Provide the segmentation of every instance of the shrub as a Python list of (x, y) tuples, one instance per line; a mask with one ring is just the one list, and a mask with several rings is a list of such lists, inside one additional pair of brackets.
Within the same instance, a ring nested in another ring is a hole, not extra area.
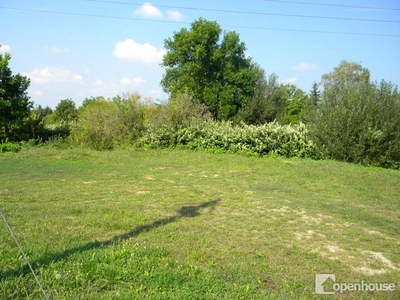
[(223, 122), (208, 121), (196, 123), (190, 126), (184, 126), (174, 127), (164, 126), (155, 130), (149, 131), (136, 143), (141, 146), (146, 146), (154, 148), (176, 147), (203, 150), (208, 150), (238, 153), (242, 153), (262, 155), (272, 154), (291, 157), (318, 157), (317, 151), (308, 136), (307, 128), (304, 124), (292, 125), (280, 125), (276, 123), (270, 123), (258, 126), (241, 123), (240, 125), (234, 125), (230, 122)]
[(21, 145), (19, 143), (13, 142), (5, 142), (0, 144), (0, 153), (9, 152), (17, 152), (21, 150)]
[(319, 148), (328, 156), (334, 159), (350, 162), (394, 168), (400, 168), (400, 96), (395, 85), (383, 81), (379, 84), (372, 84), (366, 83), (362, 85), (354, 86), (337, 85), (324, 93), (322, 101), (311, 117), (311, 136)]
[(98, 100), (84, 107), (80, 112), (79, 118), (76, 124), (72, 125), (71, 134), (71, 140), (75, 143), (99, 150), (109, 150), (118, 145), (129, 144), (139, 137), (144, 129), (143, 107), (140, 103), (140, 95), (136, 94), (127, 94), (122, 97), (118, 96), (109, 101), (103, 100)]
[(59, 138), (63, 139), (68, 137), (70, 133), (70, 126), (68, 123), (62, 122), (58, 124), (56, 124), (44, 125), (37, 133), (37, 139), (42, 142), (46, 142), (53, 139), (57, 139)]
[(189, 126), (199, 121), (211, 119), (211, 115), (207, 107), (203, 104), (198, 103), (197, 101), (193, 99), (187, 94), (179, 94), (171, 98), (165, 105), (161, 105), (154, 117), (152, 122), (151, 127), (158, 128), (163, 126), (174, 127), (185, 126)]

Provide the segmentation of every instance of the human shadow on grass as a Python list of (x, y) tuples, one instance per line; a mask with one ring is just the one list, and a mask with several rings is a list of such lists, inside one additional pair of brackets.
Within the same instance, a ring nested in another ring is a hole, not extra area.
[[(66, 258), (77, 253), (81, 253), (87, 251), (98, 248), (102, 248), (110, 245), (114, 243), (129, 239), (138, 235), (144, 232), (147, 232), (168, 224), (183, 218), (191, 218), (201, 216), (200, 209), (210, 208), (209, 212), (212, 212), (217, 204), (222, 200), (218, 199), (210, 201), (194, 206), (182, 206), (175, 215), (157, 220), (149, 224), (138, 226), (132, 230), (123, 234), (114, 237), (105, 241), (100, 241), (90, 242), (81, 246), (75, 247), (53, 255), (49, 257), (41, 258), (30, 263), (35, 270), (39, 266), (48, 265), (52, 263)], [(31, 272), (27, 264), (26, 264), (18, 268), (5, 271), (0, 271), (0, 281), (10, 277), (17, 276), (29, 273)]]

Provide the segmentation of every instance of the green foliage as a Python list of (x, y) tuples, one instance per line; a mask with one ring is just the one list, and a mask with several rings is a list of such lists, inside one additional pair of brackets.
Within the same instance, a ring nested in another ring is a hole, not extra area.
[(42, 121), (43, 121), (44, 126), (45, 125), (50, 125), (59, 123), (59, 121), (58, 121), (55, 113), (54, 112), (50, 114), (45, 116)]
[(27, 92), (27, 90), (30, 84), (30, 80), (25, 76), (19, 74), (13, 75), (8, 65), (11, 58), (9, 52), (4, 54), (0, 54), (0, 139), (8, 139), (14, 141), (18, 141), (27, 139), (29, 134), (26, 131), (26, 124), (25, 122), (29, 115), (30, 108), (32, 107), (32, 103), (29, 99)]
[(131, 142), (141, 135), (144, 129), (144, 105), (140, 102), (141, 96), (137, 93), (132, 94), (128, 93), (122, 96), (113, 97), (112, 101), (115, 107), (116, 112), (116, 116), (121, 123), (123, 129), (121, 133), (126, 135), (126, 141)]
[(73, 100), (69, 99), (65, 99), (60, 101), (56, 108), (55, 113), (55, 117), (57, 121), (62, 122), (60, 121), (65, 122), (67, 123), (76, 121), (78, 117), (78, 112), (75, 104)]
[(71, 126), (69, 124), (65, 123), (60, 123), (58, 124), (54, 124), (44, 125), (38, 134), (37, 139), (42, 142), (44, 142), (60, 138), (63, 139), (67, 138), (70, 134), (70, 130)]
[(100, 96), (96, 97), (85, 98), (78, 110), (80, 111), (84, 110), (87, 106), (92, 105), (98, 103), (102, 101), (106, 101), (106, 99), (104, 97)]
[(273, 73), (266, 79), (264, 70), (258, 67), (256, 67), (258, 74), (258, 78), (254, 95), (249, 100), (239, 111), (234, 120), (235, 123), (243, 122), (247, 124), (251, 124), (255, 125), (268, 123), (280, 119), (285, 109), (285, 102), (282, 91), (279, 84), (277, 75)]
[(220, 152), (227, 152), (253, 154), (262, 155), (273, 154), (290, 157), (309, 157), (318, 158), (317, 152), (308, 135), (307, 129), (304, 124), (294, 125), (280, 125), (276, 123), (270, 123), (258, 126), (242, 124), (233, 126), (232, 122), (222, 122), (209, 121), (195, 124), (186, 127), (182, 126), (177, 128), (165, 126), (155, 130), (147, 132), (138, 142), (138, 145), (156, 148), (179, 147), (200, 150), (210, 150)]
[(39, 104), (39, 106), (31, 110), (29, 117), (25, 119), (25, 124), (24, 131), (26, 136), (25, 140), (31, 139), (36, 141), (36, 143), (43, 142), (56, 138), (60, 138), (64, 139), (69, 135), (70, 129), (69, 123), (62, 121), (57, 121), (55, 114), (49, 107), (43, 109)]
[(161, 84), (166, 92), (170, 92), (173, 99), (177, 94), (188, 93), (195, 99), (208, 107), (214, 119), (225, 120), (232, 118), (254, 93), (258, 73), (250, 58), (246, 57), (245, 52), (246, 48), (244, 43), (240, 41), (239, 36), (236, 32), (225, 32), (221, 39), (222, 30), (217, 23), (201, 19), (192, 22), (190, 30), (184, 28), (165, 41), (165, 47), (168, 53), (164, 56), (162, 65), (166, 68)]
[(282, 91), (285, 102), (285, 110), (283, 115), (281, 118), (281, 122), (284, 124), (297, 124), (303, 121), (305, 115), (309, 110), (310, 100), (307, 94), (302, 90), (298, 88), (295, 85), (287, 84), (285, 85), (281, 85), (280, 87)]
[(315, 81), (312, 86), (312, 88), (309, 94), (310, 101), (310, 105), (313, 107), (316, 107), (320, 102), (321, 98), (321, 94), (318, 88), (318, 85)]
[(112, 149), (121, 136), (119, 131), (121, 125), (115, 117), (114, 108), (113, 103), (105, 101), (104, 102), (100, 102), (95, 105), (91, 105), (86, 108), (80, 113), (79, 120), (72, 128), (71, 133), (71, 140), (79, 144), (82, 144), (98, 150), (108, 149)]
[(234, 122), (237, 123), (243, 122), (247, 124), (257, 125), (275, 121), (284, 124), (297, 124), (303, 121), (306, 114), (309, 110), (310, 102), (308, 95), (303, 91), (294, 85), (288, 84), (279, 84), (277, 75), (273, 73), (266, 80), (264, 71), (260, 68), (258, 68), (259, 75), (255, 94), (252, 97), (238, 113), (234, 118)]
[(338, 66), (334, 68), (332, 72), (322, 75), (322, 84), (324, 88), (324, 92), (328, 91), (331, 88), (335, 88), (336, 86), (355, 87), (365, 84), (368, 84), (370, 81), (370, 72), (367, 68), (363, 68), (361, 64), (344, 60), (342, 60)]
[(40, 104), (39, 106), (34, 109), (34, 110), (38, 115), (39, 119), (43, 120), (46, 116), (50, 115), (54, 112), (53, 111), (50, 107), (46, 106), (44, 109)]
[(71, 140), (78, 144), (84, 145), (99, 150), (106, 150), (113, 149), (116, 145), (130, 144), (139, 136), (144, 129), (144, 109), (142, 104), (140, 104), (140, 95), (136, 94), (127, 94), (123, 96), (118, 96), (109, 101), (102, 99), (98, 99), (83, 108), (80, 112), (78, 121), (72, 126), (71, 135)]
[(388, 82), (383, 81), (379, 83), (364, 83), (357, 85), (349, 85), (341, 83), (324, 90), (322, 102), (313, 113), (311, 131), (313, 140), (319, 148), (332, 158), (350, 162), (394, 168), (400, 168), (400, 95), (396, 86)]
[(4, 143), (0, 143), (0, 153), (9, 152), (17, 152), (21, 150), (21, 145), (19, 143), (13, 142), (6, 142)]
[(164, 126), (174, 128), (172, 127), (189, 126), (202, 120), (212, 119), (207, 107), (203, 104), (199, 103), (195, 101), (187, 94), (179, 94), (172, 97), (165, 105), (160, 105), (158, 110), (153, 119), (153, 123), (149, 127), (156, 128)]

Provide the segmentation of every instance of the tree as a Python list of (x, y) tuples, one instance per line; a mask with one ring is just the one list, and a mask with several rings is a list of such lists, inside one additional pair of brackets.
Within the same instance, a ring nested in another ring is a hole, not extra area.
[(302, 90), (296, 87), (295, 85), (289, 84), (283, 85), (282, 83), (281, 87), (285, 101), (285, 110), (284, 114), (282, 118), (282, 123), (287, 124), (294, 124), (299, 123), (303, 120), (304, 116), (308, 110), (309, 104), (309, 98), (307, 94)]
[(165, 41), (166, 54), (163, 58), (162, 66), (166, 68), (161, 84), (166, 92), (170, 93), (172, 98), (180, 94), (189, 94), (194, 100), (206, 105), (215, 119), (231, 119), (254, 93), (257, 77), (257, 71), (250, 58), (246, 57), (245, 52), (246, 48), (244, 43), (240, 41), (239, 36), (236, 32), (225, 32), (221, 38), (221, 29), (218, 23), (200, 19), (192, 23), (190, 30), (184, 28)]
[(45, 134), (43, 133), (47, 130), (45, 130), (45, 124), (44, 119), (49, 116), (52, 115), (53, 112), (51, 108), (47, 106), (44, 108), (40, 105), (30, 111), (30, 114), (26, 121), (26, 124), (29, 129), (29, 138), (35, 139), (40, 138), (43, 140)]
[(312, 86), (312, 88), (309, 94), (310, 102), (311, 105), (315, 107), (316, 106), (317, 106), (320, 101), (321, 96), (318, 87), (318, 85), (315, 81)]
[[(330, 83), (324, 90), (321, 103), (310, 114), (310, 124), (309, 128), (315, 145), (329, 157), (340, 160), (351, 162), (395, 168), (400, 168), (400, 122), (400, 96), (397, 86), (383, 80), (379, 84), (375, 82), (369, 82), (369, 71), (357, 64), (355, 72), (353, 68), (335, 68), (333, 72), (329, 73)], [(328, 78), (325, 73), (323, 80)], [(337, 71), (346, 71), (341, 73)]]
[(256, 83), (255, 91), (253, 95), (249, 100), (239, 111), (235, 117), (235, 121), (238, 122), (242, 121), (248, 124), (258, 125), (274, 121), (280, 119), (285, 109), (285, 101), (282, 89), (278, 81), (278, 76), (273, 73), (266, 78), (264, 70), (256, 66), (255, 69), (258, 73), (258, 79)]
[(35, 112), (38, 116), (40, 120), (41, 120), (47, 116), (52, 114), (53, 112), (53, 110), (49, 107), (47, 106), (44, 108), (40, 105), (34, 109)]
[(322, 75), (322, 84), (324, 88), (324, 91), (339, 86), (345, 87), (358, 86), (364, 84), (368, 84), (370, 81), (370, 72), (367, 68), (363, 68), (361, 64), (344, 60), (342, 60), (338, 66), (334, 68), (332, 72)]
[(74, 121), (76, 121), (78, 117), (78, 113), (74, 101), (70, 99), (65, 99), (60, 101), (56, 108), (55, 113), (56, 119), (59, 121), (63, 121), (68, 123)]
[(94, 105), (98, 103), (99, 102), (103, 102), (107, 100), (102, 96), (94, 97), (93, 96), (89, 98), (85, 98), (82, 103), (81, 107), (79, 107), (78, 111), (80, 112), (90, 105)]
[(8, 65), (11, 58), (9, 53), (4, 54), (0, 54), (0, 140), (4, 139), (15, 140), (15, 141), (27, 138), (25, 130), (25, 121), (28, 116), (33, 105), (28, 95), (27, 90), (30, 84), (30, 79), (19, 74), (13, 75)]

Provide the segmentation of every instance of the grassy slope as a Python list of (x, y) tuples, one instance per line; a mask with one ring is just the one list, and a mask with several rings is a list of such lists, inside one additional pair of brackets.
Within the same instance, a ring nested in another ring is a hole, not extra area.
[[(338, 282), (394, 282), (398, 289), (394, 292), (349, 292), (336, 297), (362, 299), (400, 299), (400, 171), (369, 168), (336, 162), (277, 158), (254, 158), (225, 154), (220, 155), (178, 150), (118, 150), (111, 152), (97, 152), (86, 150), (59, 150), (34, 148), (15, 154), (7, 153), (0, 155), (0, 206), (30, 259), (47, 293), (56, 299), (200, 299), (290, 299), (324, 298), (315, 294), (314, 278), (317, 273), (334, 273)], [(0, 228), (0, 299), (41, 299), (41, 295), (4, 223)]]

